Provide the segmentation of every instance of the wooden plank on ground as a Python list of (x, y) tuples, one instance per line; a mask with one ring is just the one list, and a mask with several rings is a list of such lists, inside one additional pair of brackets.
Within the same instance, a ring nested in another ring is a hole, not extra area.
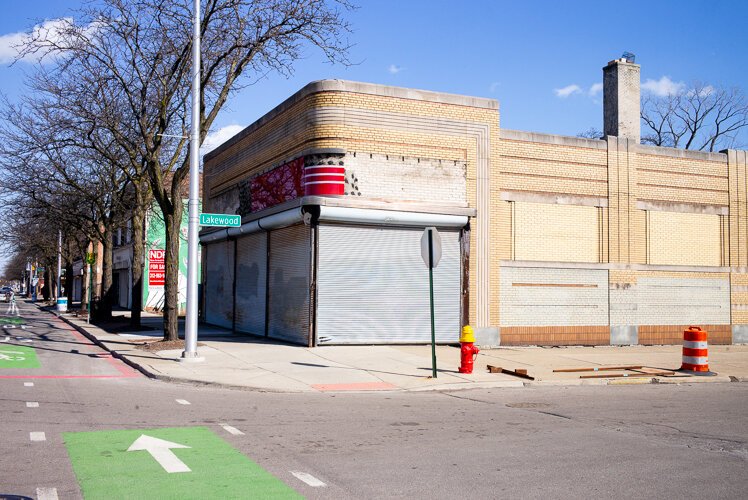
[(602, 371), (621, 370), (629, 370), (642, 369), (644, 365), (624, 365), (622, 366), (611, 366), (589, 367), (574, 368), (558, 369), (554, 369), (553, 372), (564, 372), (568, 373), (575, 372)]
[(518, 369), (514, 370), (504, 369), (504, 368), (491, 365), (486, 365), (489, 372), (492, 373), (503, 373), (531, 380), (535, 380), (535, 378), (528, 375), (526, 369)]

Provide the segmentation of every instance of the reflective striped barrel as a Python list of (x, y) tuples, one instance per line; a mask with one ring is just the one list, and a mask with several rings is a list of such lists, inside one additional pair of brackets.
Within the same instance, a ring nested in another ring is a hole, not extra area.
[(685, 330), (682, 351), (682, 363), (681, 370), (700, 372), (709, 372), (708, 359), (708, 351), (707, 332), (698, 327), (692, 326)]
[(345, 169), (343, 166), (321, 165), (312, 165), (304, 167), (304, 193), (306, 196), (313, 195), (345, 195)]

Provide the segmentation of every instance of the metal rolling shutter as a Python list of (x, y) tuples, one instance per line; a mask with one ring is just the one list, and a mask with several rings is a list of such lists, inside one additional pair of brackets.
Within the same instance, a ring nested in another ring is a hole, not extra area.
[[(425, 343), (431, 341), (431, 333), (428, 270), (421, 257), (420, 244), (423, 229), (387, 228), (320, 225), (317, 285), (317, 344), (342, 344)], [(442, 239), (442, 258), (434, 272), (434, 286), (436, 341), (442, 343), (458, 342), (460, 330), (460, 256), (459, 231), (439, 231)]]
[(206, 249), (207, 257), (205, 277), (205, 319), (206, 323), (229, 328), (233, 328), (233, 285), (234, 263), (234, 241), (224, 241), (222, 242), (208, 245)]
[(304, 224), (270, 231), (270, 253), (268, 270), (269, 276), (269, 292), (268, 297), (269, 307), (268, 336), (296, 343), (307, 345), (309, 341), (310, 311), (310, 228)]
[(261, 232), (237, 240), (236, 291), (236, 331), (265, 336), (267, 256), (267, 233)]

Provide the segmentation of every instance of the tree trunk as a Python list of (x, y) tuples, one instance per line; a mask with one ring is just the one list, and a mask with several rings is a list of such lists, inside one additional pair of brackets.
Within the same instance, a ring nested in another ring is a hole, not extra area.
[(180, 229), (183, 207), (180, 199), (176, 199), (172, 205), (173, 209), (172, 214), (164, 214), (165, 232), (165, 268), (164, 307), (163, 311), (164, 323), (164, 341), (178, 340), (178, 312), (179, 302), (178, 298), (179, 286), (178, 282), (179, 268)]
[[(132, 241), (133, 255), (131, 268), (132, 272), (132, 301), (130, 326), (133, 328), (139, 328), (141, 324), (141, 316), (143, 304), (143, 285), (145, 244), (144, 223), (147, 204), (146, 198), (139, 192), (136, 206), (133, 212), (132, 221)], [(143, 187), (140, 190), (148, 192), (146, 187)]]
[(72, 262), (65, 262), (65, 275), (63, 291), (63, 295), (67, 297), (67, 301), (70, 308), (72, 306), (73, 296), (73, 283), (74, 279), (73, 272), (73, 266)]
[(113, 262), (113, 229), (110, 222), (104, 225), (104, 237), (102, 243), (103, 250), (102, 253), (102, 276), (101, 295), (97, 305), (96, 321), (105, 321), (110, 320), (112, 316), (113, 298), (114, 291), (112, 286), (113, 280), (112, 272)]
[(86, 251), (83, 254), (83, 264), (82, 262), (83, 270), (81, 288), (81, 311), (83, 312), (88, 310), (89, 298), (89, 285), (91, 278), (91, 270), (89, 265), (86, 261)]

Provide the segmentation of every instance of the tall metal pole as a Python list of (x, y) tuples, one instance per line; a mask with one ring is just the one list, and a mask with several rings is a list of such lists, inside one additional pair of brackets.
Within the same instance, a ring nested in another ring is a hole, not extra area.
[(62, 248), (62, 233), (60, 229), (58, 232), (58, 253), (57, 276), (57, 298), (59, 299), (62, 294), (61, 277), (61, 267), (62, 259), (61, 254)]
[(189, 197), (188, 208), (188, 262), (187, 285), (187, 305), (185, 325), (185, 350), (182, 354), (182, 360), (196, 360), (200, 359), (197, 353), (197, 315), (198, 311), (197, 296), (199, 209), (199, 151), (200, 127), (200, 0), (194, 0), (192, 63), (192, 121), (190, 143)]

